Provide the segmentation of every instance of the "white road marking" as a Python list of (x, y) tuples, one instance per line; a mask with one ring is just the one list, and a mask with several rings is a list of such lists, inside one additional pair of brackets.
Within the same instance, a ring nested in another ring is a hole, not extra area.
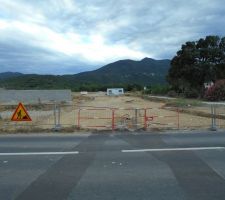
[(0, 153), (0, 156), (23, 156), (38, 155), (68, 155), (79, 154), (79, 152), (77, 151), (72, 151), (70, 152), (28, 152), (12, 153)]
[(140, 149), (126, 150), (122, 150), (123, 153), (140, 152), (153, 152), (168, 151), (192, 151), (207, 150), (221, 150), (225, 149), (225, 147), (188, 147), (186, 148), (169, 148), (153, 149)]

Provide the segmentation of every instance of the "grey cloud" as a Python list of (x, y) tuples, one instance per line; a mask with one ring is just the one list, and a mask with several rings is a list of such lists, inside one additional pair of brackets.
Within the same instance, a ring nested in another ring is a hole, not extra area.
[[(106, 45), (123, 45), (130, 49), (147, 54), (156, 58), (172, 58), (179, 49), (181, 44), (189, 40), (196, 40), (209, 34), (214, 34), (223, 36), (225, 31), (224, 25), (225, 19), (225, 5), (223, 0), (217, 0), (213, 1), (209, 0), (170, 0), (172, 1), (164, 0), (159, 1), (151, 0), (140, 0), (136, 1), (126, 0), (84, 0), (80, 1), (64, 0), (26, 1), (28, 0), (8, 1), (7, 2), (0, 0), (0, 19), (27, 21), (45, 26), (54, 31), (61, 34), (65, 34), (68, 32), (74, 32), (87, 40), (94, 34), (99, 34), (104, 37)], [(101, 62), (91, 62), (81, 56), (76, 56), (72, 57), (61, 53), (38, 46), (36, 41), (24, 34), (18, 33), (15, 35), (2, 35), (0, 30), (0, 61), (1, 71), (8, 69), (15, 71), (17, 70), (16, 66), (20, 65), (24, 72), (28, 72), (32, 71), (42, 73), (73, 73), (93, 69), (100, 66)], [(116, 60), (119, 58), (116, 57), (109, 60)], [(10, 13), (10, 9), (15, 12)]]
[(78, 72), (92, 69), (92, 66), (85, 62), (79, 61), (79, 59), (73, 58), (66, 58), (62, 55), (53, 53), (44, 49), (32, 46), (17, 42), (16, 45), (12, 43), (10, 44), (4, 44), (0, 43), (0, 72), (9, 71), (20, 71), (18, 72), (33, 74), (31, 73), (50, 74), (48, 73), (55, 74), (73, 74)]

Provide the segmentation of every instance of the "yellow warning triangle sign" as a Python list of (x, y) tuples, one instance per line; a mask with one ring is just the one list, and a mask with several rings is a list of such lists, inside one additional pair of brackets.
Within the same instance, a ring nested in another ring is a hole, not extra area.
[(13, 115), (12, 116), (11, 121), (32, 121), (32, 120), (25, 108), (23, 104), (21, 103), (19, 103)]

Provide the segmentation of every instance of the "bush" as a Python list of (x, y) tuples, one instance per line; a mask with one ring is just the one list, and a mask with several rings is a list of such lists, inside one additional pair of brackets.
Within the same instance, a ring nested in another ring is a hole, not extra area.
[(177, 97), (179, 95), (175, 92), (177, 91), (171, 90), (166, 94), (170, 97)]
[(214, 85), (215, 86), (210, 87), (205, 93), (204, 98), (210, 101), (224, 101), (225, 99), (225, 80), (221, 80), (217, 81)]
[(186, 90), (185, 88), (184, 95), (185, 97), (190, 98), (198, 98), (200, 94), (198, 90), (193, 88), (187, 88)]
[(166, 95), (170, 89), (169, 86), (165, 85), (155, 85), (151, 87), (150, 90), (151, 94), (158, 95)]

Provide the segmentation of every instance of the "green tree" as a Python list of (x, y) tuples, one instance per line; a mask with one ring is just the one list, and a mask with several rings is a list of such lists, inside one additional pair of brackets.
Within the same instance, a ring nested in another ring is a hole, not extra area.
[(220, 79), (225, 78), (225, 37), (221, 38), (217, 36), (208, 36), (204, 39), (202, 38), (197, 41), (191, 42), (187, 42), (181, 46), (181, 50), (178, 51), (176, 55), (171, 62), (171, 67), (169, 70), (167, 78), (168, 81), (177, 92), (181, 93), (188, 94), (187, 96), (197, 96), (203, 92), (204, 82), (213, 81)]

